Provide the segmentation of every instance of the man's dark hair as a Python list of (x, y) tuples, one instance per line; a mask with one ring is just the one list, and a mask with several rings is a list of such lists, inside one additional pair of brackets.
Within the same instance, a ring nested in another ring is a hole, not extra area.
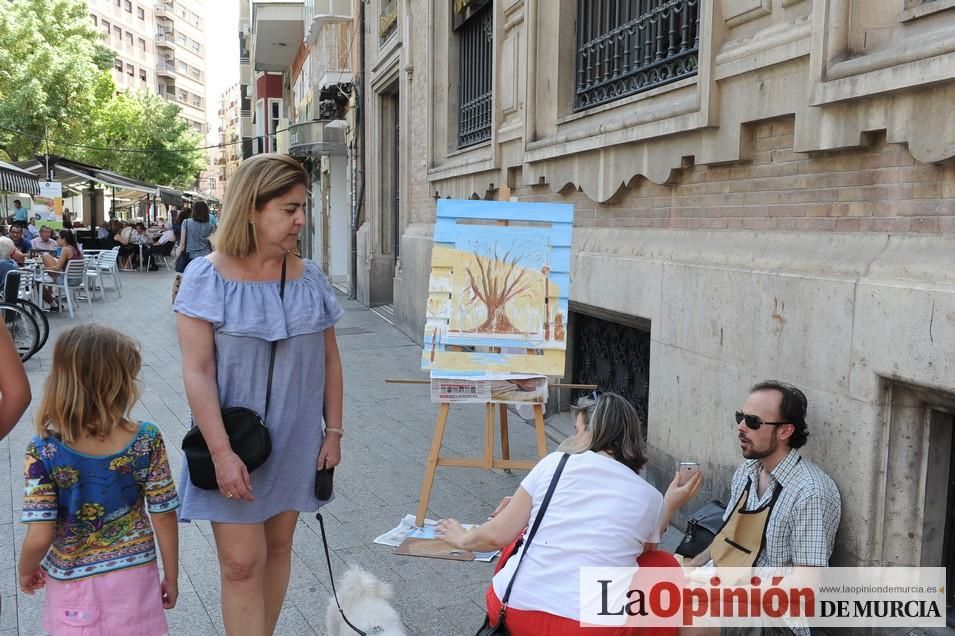
[(795, 425), (795, 431), (789, 439), (789, 447), (798, 449), (805, 445), (810, 435), (806, 421), (807, 405), (807, 398), (801, 390), (790, 384), (775, 380), (768, 380), (755, 384), (750, 390), (751, 394), (759, 391), (772, 390), (779, 392), (782, 398), (780, 406), (781, 421)]
[(20, 204), (22, 205), (21, 201), (18, 199), (16, 199), (12, 201), (14, 202), (12, 203), (16, 204)]

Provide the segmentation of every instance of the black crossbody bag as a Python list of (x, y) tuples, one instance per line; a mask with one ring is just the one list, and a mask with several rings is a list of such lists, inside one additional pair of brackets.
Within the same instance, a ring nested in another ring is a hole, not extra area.
[[(272, 341), (270, 351), (265, 409), (263, 416), (250, 409), (243, 407), (226, 407), (221, 410), (221, 417), (233, 451), (243, 462), (250, 473), (266, 462), (272, 450), (270, 435), (264, 419), (268, 414), (270, 403), (277, 341)], [(213, 460), (207, 444), (198, 426), (194, 424), (183, 438), (182, 447), (189, 467), (190, 479), (197, 488), (208, 490), (214, 490), (218, 488)], [(283, 300), (286, 278), (286, 261), (283, 259), (279, 298)]]
[(502, 606), (496, 622), (492, 625), (489, 617), (485, 617), (484, 624), (480, 627), (475, 636), (505, 636), (509, 634), (504, 622), (509, 599), (513, 585), (522, 561), (528, 550), (544, 516), (561, 474), (570, 456), (565, 453), (560, 460), (541, 505), (534, 523), (526, 537), (523, 550), (501, 601)]

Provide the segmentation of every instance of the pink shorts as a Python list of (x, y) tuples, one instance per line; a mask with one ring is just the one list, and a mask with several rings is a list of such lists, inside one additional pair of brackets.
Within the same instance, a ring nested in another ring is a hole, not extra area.
[(62, 581), (46, 576), (43, 629), (54, 636), (112, 636), (120, 634), (135, 634), (139, 636), (164, 636), (169, 633), (163, 606), (157, 563), (153, 562), (147, 565), (107, 573), (75, 581)]

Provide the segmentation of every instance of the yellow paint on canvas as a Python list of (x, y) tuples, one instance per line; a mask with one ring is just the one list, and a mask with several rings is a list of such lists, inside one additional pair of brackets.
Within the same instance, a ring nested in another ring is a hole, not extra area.
[[(447, 257), (457, 263), (452, 273), (452, 292), (453, 304), (449, 328), (451, 332), (472, 333), (490, 336), (501, 335), (519, 335), (530, 337), (541, 334), (544, 321), (544, 304), (546, 274), (541, 271), (530, 270), (501, 261), (481, 257), (469, 252), (447, 249)], [(497, 313), (489, 319), (489, 311)]]
[(489, 373), (518, 373), (537, 374), (560, 377), (564, 376), (565, 354), (564, 350), (545, 350), (542, 355), (511, 354), (505, 355), (482, 354), (470, 352), (461, 352), (439, 351), (435, 352), (435, 362), (430, 363), (430, 349), (424, 348), (421, 359), (428, 362), (428, 366), (438, 367), (447, 372), (473, 372), (476, 368)]

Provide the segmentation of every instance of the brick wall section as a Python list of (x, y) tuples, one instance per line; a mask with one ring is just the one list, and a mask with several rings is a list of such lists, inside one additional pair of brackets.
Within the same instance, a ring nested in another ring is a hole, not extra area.
[(871, 145), (856, 149), (821, 153), (798, 153), (793, 151), (793, 117), (754, 124), (751, 160), (729, 165), (691, 167), (675, 173), (672, 183), (658, 185), (639, 177), (606, 204), (596, 204), (570, 186), (556, 196), (546, 185), (520, 189), (514, 193), (523, 201), (564, 201), (575, 205), (577, 226), (645, 227), (680, 229), (729, 229), (872, 232), (889, 233), (955, 233), (955, 164), (926, 164), (915, 161), (904, 144), (886, 144), (883, 136)]

